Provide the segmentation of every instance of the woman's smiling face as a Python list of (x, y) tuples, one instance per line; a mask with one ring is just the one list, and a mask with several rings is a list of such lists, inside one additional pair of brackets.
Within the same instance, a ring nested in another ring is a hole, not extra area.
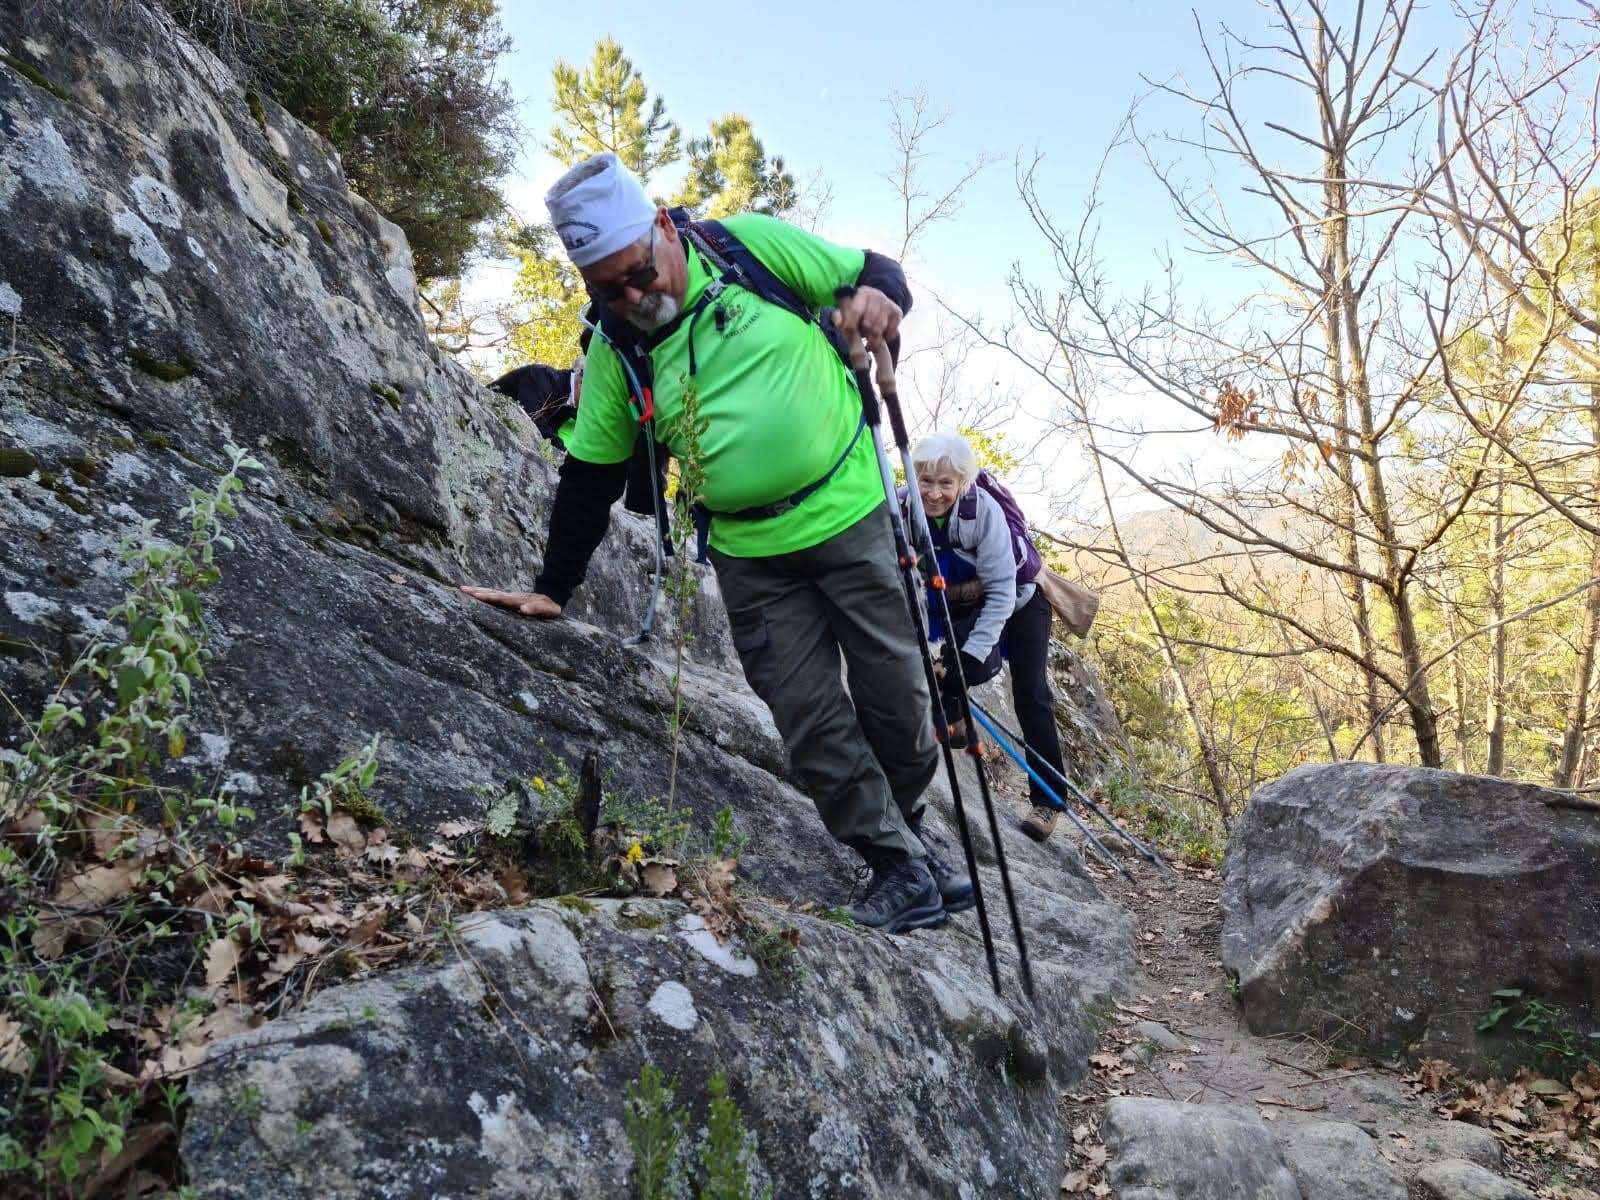
[(918, 470), (917, 484), (925, 510), (930, 517), (943, 517), (952, 509), (961, 492), (961, 482), (954, 469), (947, 464), (928, 464)]

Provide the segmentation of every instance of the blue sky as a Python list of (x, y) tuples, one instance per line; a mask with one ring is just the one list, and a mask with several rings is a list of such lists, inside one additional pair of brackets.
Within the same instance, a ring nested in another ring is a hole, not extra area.
[[(550, 125), (550, 68), (557, 59), (582, 64), (599, 36), (614, 35), (688, 134), (729, 109), (747, 114), (770, 152), (781, 153), (801, 181), (820, 168), (834, 189), (834, 201), (824, 230), (842, 241), (888, 241), (899, 226), (893, 193), (882, 177), (891, 155), (885, 96), (924, 88), (935, 110), (950, 110), (949, 120), (930, 144), (929, 180), (936, 183), (984, 150), (1000, 159), (973, 183), (961, 216), (929, 236), (913, 268), (941, 289), (997, 288), (1012, 260), (1037, 250), (1017, 198), (1012, 164), (1018, 152), (1044, 151), (1049, 192), (1069, 208), (1081, 201), (1086, 180), (1132, 97), (1142, 90), (1141, 70), (1163, 78), (1194, 60), (1193, 21), (1184, 5), (1107, 0), (1089, 5), (1011, 3), (986, 6), (948, 2), (876, 6), (840, 3), (751, 5), (714, 2), (683, 6), (612, 1), (570, 6), (506, 3), (502, 19), (516, 47), (504, 64), (529, 134), (516, 201), (527, 215), (540, 216), (537, 197), (557, 169), (538, 146)], [(1152, 188), (1121, 195), (1108, 241), (1134, 245), (1148, 258), (1150, 228), (1167, 215)], [(1255, 5), (1235, 0), (1215, 7), (1254, 21)]]
[[(1052, 277), (1043, 242), (1017, 196), (1015, 161), (1042, 152), (1039, 189), (1053, 215), (1070, 224), (1078, 215), (1101, 157), (1132, 102), (1150, 91), (1148, 82), (1187, 79), (1206, 92), (1208, 78), (1192, 6), (1168, 0), (974, 4), (942, 0), (873, 6), (833, 1), (748, 6), (711, 0), (691, 6), (611, 0), (566, 6), (503, 0), (502, 21), (515, 46), (503, 63), (528, 137), (508, 197), (524, 218), (543, 219), (542, 192), (563, 168), (542, 149), (551, 124), (551, 68), (558, 59), (582, 66), (601, 36), (614, 36), (688, 137), (703, 132), (708, 120), (731, 110), (746, 114), (769, 153), (781, 154), (802, 184), (819, 168), (833, 189), (832, 205), (819, 231), (843, 243), (888, 250), (898, 245), (899, 201), (883, 175), (893, 165), (886, 96), (921, 89), (948, 120), (927, 145), (929, 185), (947, 181), (982, 151), (997, 160), (970, 185), (960, 214), (931, 231), (906, 266), (921, 294), (907, 331), (912, 347), (933, 336), (934, 292), (958, 309), (998, 323), (1011, 312), (1006, 276), (1017, 261), (1044, 283)], [(1122, 292), (1159, 277), (1168, 248), (1176, 253), (1188, 293), (1220, 302), (1247, 285), (1246, 275), (1232, 265), (1186, 257), (1168, 201), (1142, 162), (1126, 149), (1112, 159), (1103, 184), (1100, 245), (1111, 277)], [(1048, 403), (1039, 385), (1000, 355), (984, 352), (971, 361), (971, 385), (1009, 388), (1037, 413)], [(1080, 473), (1074, 448), (1059, 445), (1023, 487), (1025, 504), (1036, 511)], [(1268, 10), (1253, 0), (1223, 0), (1201, 6), (1200, 26), (1215, 39), (1220, 22), (1259, 38), (1269, 24)], [(1142, 452), (1180, 459), (1198, 453), (1203, 472), (1245, 465), (1246, 450), (1184, 437), (1164, 446), (1154, 438)], [(1408, 42), (1414, 49), (1452, 44), (1460, 29), (1443, 5), (1418, 17)], [(1173, 100), (1157, 98), (1142, 113), (1146, 128), (1194, 131), (1194, 113)], [(1024, 417), (1016, 420), (1013, 441), (1030, 441), (1038, 426)], [(1256, 92), (1258, 121), (1281, 115)], [(1117, 406), (1139, 411), (1150, 399), (1129, 394)], [(663, 193), (674, 183), (669, 170), (652, 182)]]

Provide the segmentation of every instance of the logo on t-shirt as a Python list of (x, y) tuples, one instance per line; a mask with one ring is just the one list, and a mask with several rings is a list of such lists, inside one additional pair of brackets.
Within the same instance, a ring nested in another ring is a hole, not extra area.
[(719, 306), (720, 319), (717, 324), (725, 337), (736, 337), (747, 331), (757, 319), (759, 306), (741, 298), (722, 302)]

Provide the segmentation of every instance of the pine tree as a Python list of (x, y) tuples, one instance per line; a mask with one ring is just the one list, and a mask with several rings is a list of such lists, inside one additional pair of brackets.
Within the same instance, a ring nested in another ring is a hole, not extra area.
[[(651, 92), (638, 69), (612, 37), (601, 39), (583, 68), (559, 61), (553, 69), (555, 123), (547, 143), (551, 155), (568, 166), (598, 152), (610, 151), (647, 186), (658, 172), (682, 159), (685, 151), (679, 126), (668, 117), (663, 99)], [(769, 158), (746, 116), (730, 113), (711, 122), (706, 136), (688, 141), (688, 178), (670, 202), (688, 207), (695, 217), (716, 217), (749, 210), (781, 215), (796, 207), (799, 189), (780, 156)], [(508, 338), (507, 364), (535, 361), (562, 365), (576, 356), (580, 314), (587, 300), (581, 281), (548, 226), (537, 225), (511, 231), (506, 237), (522, 261), (513, 291), (525, 317)]]

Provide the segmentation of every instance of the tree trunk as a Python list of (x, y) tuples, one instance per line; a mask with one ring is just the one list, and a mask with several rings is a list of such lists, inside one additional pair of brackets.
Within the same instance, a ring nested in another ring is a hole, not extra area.
[(1333, 263), (1348, 362), (1350, 399), (1359, 419), (1367, 508), (1379, 546), (1385, 583), (1382, 590), (1394, 620), (1406, 682), (1405, 699), (1422, 765), (1436, 768), (1442, 765), (1435, 712), (1431, 698), (1423, 651), (1408, 590), (1409, 581), (1400, 560), (1398, 537), (1381, 464), (1364, 348), (1361, 339), (1348, 247), (1347, 202), (1342, 149), (1336, 147), (1329, 160), (1336, 169), (1329, 185), (1337, 229), (1333, 242)]
[[(1468, 689), (1465, 670), (1460, 646), (1449, 654), (1455, 695), (1455, 713), (1454, 732), (1456, 745), (1455, 770), (1464, 774), (1470, 772), (1469, 736), (1467, 723), (1468, 701)], [(1453, 607), (1446, 607), (1446, 615), (1448, 632), (1453, 644), (1459, 640), (1458, 614)]]
[(1496, 776), (1504, 774), (1505, 725), (1504, 696), (1506, 673), (1506, 628), (1501, 623), (1505, 616), (1505, 570), (1506, 548), (1505, 489), (1504, 474), (1500, 471), (1493, 494), (1493, 511), (1491, 515), (1491, 566), (1489, 578), (1490, 623), (1494, 625), (1489, 634), (1490, 642), (1485, 707), (1485, 727), (1487, 734), (1486, 774)]
[[(1363, 659), (1376, 665), (1378, 652), (1372, 630), (1366, 581), (1358, 576), (1361, 569), (1360, 540), (1356, 527), (1358, 507), (1354, 467), (1350, 451), (1350, 418), (1341, 316), (1343, 291), (1336, 272), (1336, 247), (1346, 236), (1346, 218), (1334, 182), (1339, 165), (1331, 154), (1325, 159), (1325, 208), (1323, 281), (1325, 290), (1323, 326), (1327, 344), (1328, 372), (1333, 394), (1333, 422), (1335, 426), (1333, 465), (1339, 482), (1334, 494), (1335, 515), (1341, 527), (1341, 552), (1350, 572), (1342, 582)], [(1372, 730), (1373, 761), (1384, 763), (1385, 754), (1376, 674), (1364, 670), (1362, 679), (1366, 726)]]
[[(1560, 760), (1553, 779), (1556, 787), (1579, 786), (1581, 779), (1579, 769), (1584, 747), (1591, 695), (1596, 685), (1594, 674), (1597, 641), (1600, 641), (1600, 586), (1588, 590), (1584, 619), (1567, 708)], [(1590, 419), (1595, 448), (1593, 468), (1595, 494), (1600, 497), (1600, 381), (1590, 384)], [(1592, 537), (1590, 578), (1600, 578), (1600, 534)]]

